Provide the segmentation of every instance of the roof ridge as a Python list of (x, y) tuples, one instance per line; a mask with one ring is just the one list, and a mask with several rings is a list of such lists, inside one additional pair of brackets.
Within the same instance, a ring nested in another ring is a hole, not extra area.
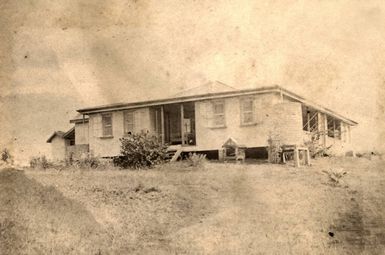
[[(194, 87), (184, 90), (183, 90), (171, 96), (174, 97), (178, 97), (183, 96), (187, 93), (192, 91), (197, 90), (200, 88), (204, 89), (208, 89), (208, 93), (214, 93), (217, 91), (213, 91), (215, 88), (216, 90), (215, 85), (219, 85), (225, 88), (226, 89), (220, 89), (222, 90), (217, 92), (234, 91), (237, 90), (237, 89), (229, 85), (217, 80), (211, 80), (207, 82), (202, 84), (203, 85), (195, 86)], [(199, 95), (199, 94), (200, 93), (196, 94)], [(208, 94), (207, 93), (203, 93), (206, 94)]]

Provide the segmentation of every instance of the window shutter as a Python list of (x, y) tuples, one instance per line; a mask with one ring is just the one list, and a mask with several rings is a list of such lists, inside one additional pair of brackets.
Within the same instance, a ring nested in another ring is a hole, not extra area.
[(147, 118), (147, 113), (146, 109), (142, 109), (138, 112), (140, 112), (140, 131), (142, 132), (146, 132), (148, 127)]
[(255, 100), (254, 101), (254, 113), (255, 123), (258, 124), (262, 123), (266, 114), (264, 110), (265, 109), (262, 105), (262, 101), (257, 99)]
[(206, 106), (207, 108), (206, 104), (208, 103), (204, 102), (199, 102), (199, 114), (202, 120), (201, 123), (203, 127), (207, 127), (207, 113)]
[(209, 102), (205, 102), (205, 109), (206, 123), (206, 127), (213, 127), (214, 123), (213, 122), (214, 118), (213, 113), (213, 105), (211, 101), (207, 101)]
[(96, 137), (101, 137), (102, 135), (102, 116), (99, 114), (98, 114), (93, 117), (93, 136)]
[(138, 133), (145, 132), (148, 126), (146, 122), (147, 118), (147, 113), (146, 109), (139, 109), (141, 110), (136, 110), (134, 113), (134, 129), (135, 133)]
[(133, 113), (133, 119), (134, 121), (133, 130), (135, 134), (138, 133), (139, 133), (140, 129), (140, 115), (138, 111), (136, 109)]

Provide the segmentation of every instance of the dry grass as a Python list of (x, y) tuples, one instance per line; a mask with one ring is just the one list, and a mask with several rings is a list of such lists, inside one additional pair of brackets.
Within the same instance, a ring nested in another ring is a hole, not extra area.
[[(313, 166), (300, 168), (278, 165), (243, 165), (208, 163), (204, 170), (188, 167), (182, 164), (166, 165), (149, 171), (26, 171), (18, 174), (18, 181), (10, 182), (2, 171), (1, 179), (6, 183), (12, 183), (4, 189), (1, 185), (1, 203), (11, 200), (7, 217), (3, 218), (1, 224), (4, 235), (0, 238), (0, 244), (13, 253), (41, 254), (50, 252), (73, 254), (263, 254), (379, 254), (384, 250), (385, 240), (385, 183), (384, 160), (347, 159), (324, 159), (315, 161)], [(329, 177), (322, 172), (342, 168), (347, 172), (343, 180), (344, 185), (329, 185)], [(9, 227), (10, 221), (18, 227)], [(30, 188), (19, 188), (25, 184)], [(12, 215), (11, 211), (19, 212)]]

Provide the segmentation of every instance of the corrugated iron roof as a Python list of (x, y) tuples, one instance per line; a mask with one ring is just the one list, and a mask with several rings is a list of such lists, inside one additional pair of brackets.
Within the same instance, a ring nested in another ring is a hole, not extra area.
[[(82, 114), (89, 114), (112, 111), (129, 109), (152, 106), (156, 106), (168, 104), (188, 102), (211, 99), (220, 98), (267, 93), (279, 93), (295, 100), (303, 104), (311, 107), (321, 112), (325, 113), (343, 121), (351, 125), (357, 125), (358, 123), (337, 113), (334, 111), (305, 99), (300, 96), (277, 85), (250, 89), (246, 89), (238, 90), (219, 82), (214, 82), (212, 88), (221, 85), (220, 87), (224, 88), (228, 87), (226, 91), (215, 91), (208, 89), (207, 94), (200, 93), (201, 90), (187, 90), (184, 94), (180, 93), (173, 97), (158, 100), (140, 101), (128, 103), (121, 103), (97, 106), (76, 110)], [(193, 92), (197, 93), (199, 94), (194, 94)]]

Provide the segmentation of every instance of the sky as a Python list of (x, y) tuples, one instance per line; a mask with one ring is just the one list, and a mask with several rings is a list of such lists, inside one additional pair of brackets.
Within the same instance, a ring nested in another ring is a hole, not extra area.
[(0, 129), (0, 148), (8, 147), (18, 159), (25, 160), (35, 155), (49, 154), (50, 146), (45, 142), (54, 130), (66, 130), (70, 128), (69, 119), (76, 114), (76, 109), (103, 104), (167, 97), (186, 89), (201, 85), (208, 81), (218, 80), (236, 88), (249, 88), (277, 84), (359, 122), (353, 131), (353, 141), (358, 150), (385, 150), (385, 1), (332, 1), (266, 0), (262, 1), (240, 0), (164, 0), (63, 0), (59, 1), (43, 0), (0, 0)]

